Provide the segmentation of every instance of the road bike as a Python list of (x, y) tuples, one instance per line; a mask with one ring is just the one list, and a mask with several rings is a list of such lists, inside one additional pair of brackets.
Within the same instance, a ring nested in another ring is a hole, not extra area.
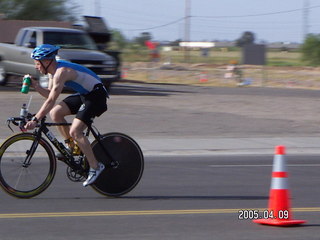
[[(82, 153), (75, 157), (54, 135), (48, 128), (52, 126), (56, 126), (71, 125), (71, 123), (54, 123), (46, 122), (46, 117), (41, 120), (33, 132), (26, 132), (23, 127), (27, 120), (31, 119), (33, 115), (28, 112), (27, 116), (12, 117), (7, 120), (8, 126), (12, 131), (11, 123), (19, 127), (23, 131), (10, 137), (4, 141), (0, 147), (0, 185), (5, 192), (17, 198), (31, 198), (38, 195), (48, 188), (54, 178), (57, 167), (57, 161), (53, 146), (64, 156), (63, 161), (67, 166), (66, 175), (71, 181), (78, 182), (84, 181), (88, 177), (89, 165), (87, 159)], [(144, 158), (141, 149), (135, 140), (125, 134), (116, 132), (104, 134), (100, 134), (96, 127), (89, 125), (84, 134), (88, 137), (91, 132), (94, 138), (91, 144), (94, 153), (98, 161), (102, 162), (106, 167), (95, 182), (90, 186), (100, 194), (110, 197), (119, 197), (131, 191), (139, 182), (142, 176), (144, 168)]]

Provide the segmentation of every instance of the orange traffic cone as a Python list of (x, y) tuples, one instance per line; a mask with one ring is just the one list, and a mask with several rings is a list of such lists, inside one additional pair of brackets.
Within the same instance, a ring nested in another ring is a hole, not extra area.
[(202, 72), (200, 75), (200, 82), (207, 82), (208, 81), (208, 77), (207, 72)]
[(290, 196), (288, 180), (288, 174), (286, 166), (285, 151), (285, 146), (277, 146), (275, 150), (275, 154), (273, 162), (273, 169), (269, 200), (268, 213), (263, 215), (269, 217), (264, 219), (259, 219), (253, 220), (253, 222), (261, 224), (280, 226), (289, 226), (301, 224), (307, 222), (304, 220), (292, 220), (292, 214), (290, 210)]
[(122, 72), (121, 78), (123, 79), (126, 79), (127, 77), (128, 72), (128, 68), (124, 68), (123, 67)]

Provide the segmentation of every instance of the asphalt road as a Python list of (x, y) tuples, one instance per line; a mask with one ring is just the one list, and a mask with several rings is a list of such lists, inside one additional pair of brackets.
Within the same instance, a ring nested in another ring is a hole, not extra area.
[[(105, 198), (89, 188), (83, 188), (80, 184), (70, 182), (65, 175), (65, 167), (60, 163), (55, 180), (46, 192), (33, 199), (27, 200), (15, 199), (0, 191), (0, 226), (1, 240), (16, 239), (146, 239), (314, 239), (319, 239), (318, 230), (320, 225), (319, 216), (319, 155), (288, 155), (290, 178), (290, 185), (294, 218), (308, 220), (307, 224), (293, 228), (278, 228), (258, 225), (248, 220), (238, 220), (239, 209), (267, 209), (273, 155), (222, 155), (201, 156), (189, 154), (167, 156), (147, 155), (145, 159), (145, 172), (139, 185), (130, 194), (118, 199)], [(228, 137), (236, 140), (240, 137), (271, 137), (282, 136), (291, 137), (310, 136), (315, 137), (319, 136), (319, 93), (315, 91), (287, 89), (251, 88), (208, 88), (168, 85), (148, 85), (131, 84), (115, 86), (111, 93), (108, 112), (94, 122), (102, 132), (121, 131), (139, 139), (158, 139), (164, 141), (169, 138), (191, 139)], [(0, 138), (4, 138), (12, 134), (5, 124), (7, 117), (17, 115), (23, 102), (27, 102), (30, 95), (18, 94), (19, 89), (1, 88)], [(34, 94), (30, 111), (35, 112), (44, 100), (40, 97)]]
[[(108, 112), (95, 120), (96, 126), (103, 132), (117, 131), (124, 132), (135, 137), (149, 137), (158, 138), (179, 137), (184, 138), (209, 137), (213, 138), (222, 137), (236, 138), (240, 137), (275, 136), (319, 136), (320, 102), (320, 91), (297, 89), (247, 88), (226, 88), (200, 87), (176, 85), (130, 84), (119, 84), (112, 88)], [(4, 123), (8, 117), (19, 113), (22, 103), (28, 102), (30, 95), (34, 97), (29, 111), (34, 112), (38, 110), (43, 101), (42, 97), (32, 91), (27, 95), (19, 93), (19, 89), (7, 88), (0, 88), (0, 106), (1, 110), (0, 121), (0, 137), (6, 137), (10, 132)], [(63, 94), (59, 100), (67, 95)]]
[(1, 209), (0, 218), (1, 240), (14, 239), (89, 239), (212, 239), (319, 239), (319, 205), (320, 189), (316, 186), (320, 185), (319, 173), (320, 169), (319, 156), (298, 157), (288, 156), (288, 168), (294, 218), (306, 220), (309, 222), (299, 227), (281, 228), (258, 225), (249, 220), (239, 220), (239, 210), (247, 210), (258, 209), (262, 211), (267, 209), (272, 163), (272, 156), (211, 156), (205, 157), (194, 156), (190, 157), (147, 157), (145, 173), (139, 185), (132, 192), (121, 198), (113, 199), (104, 197), (89, 188), (83, 188), (80, 183), (71, 183), (65, 176), (65, 167), (60, 163), (55, 180), (48, 190), (38, 197), (27, 200), (16, 199), (0, 192), (0, 203)]

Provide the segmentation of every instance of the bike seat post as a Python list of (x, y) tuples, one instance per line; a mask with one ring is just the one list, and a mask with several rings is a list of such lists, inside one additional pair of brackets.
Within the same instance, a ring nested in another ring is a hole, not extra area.
[(89, 136), (90, 130), (91, 128), (88, 127), (85, 133), (85, 136), (88, 137)]
[(94, 137), (97, 141), (103, 152), (106, 157), (107, 155), (107, 159), (109, 159), (109, 161), (106, 161), (103, 157), (101, 161), (105, 166), (113, 167), (112, 168), (119, 166), (118, 165), (117, 161), (114, 161), (114, 160), (107, 150), (103, 145), (100, 140), (101, 135), (97, 130), (95, 131), (92, 126), (92, 124), (91, 123), (88, 127), (88, 131), (91, 132)]

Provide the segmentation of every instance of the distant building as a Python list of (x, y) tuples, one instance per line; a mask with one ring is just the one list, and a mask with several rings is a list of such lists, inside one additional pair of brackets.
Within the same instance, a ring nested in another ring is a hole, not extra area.
[(235, 47), (236, 43), (235, 45), (235, 41), (215, 41), (214, 44), (215, 42), (215, 47), (218, 48), (222, 48)]
[(214, 42), (180, 42), (179, 45), (181, 47), (188, 47), (193, 49), (210, 48), (215, 47), (215, 46)]
[[(222, 41), (204, 42), (196, 41), (194, 42), (180, 42), (179, 45), (181, 47), (188, 47), (197, 50), (205, 48), (219, 48), (223, 49), (226, 48), (235, 47), (236, 45), (235, 41)], [(300, 49), (301, 44), (297, 43), (285, 42), (273, 42), (275, 43), (271, 43), (265, 44), (267, 49), (271, 49), (290, 50)]]
[(271, 43), (267, 44), (267, 48), (271, 49), (275, 49), (290, 50), (299, 49), (301, 46), (302, 45), (298, 43), (284, 42), (273, 42), (275, 43)]
[(18, 32), (21, 28), (28, 27), (57, 27), (72, 28), (72, 24), (68, 22), (48, 21), (42, 21), (22, 20), (5, 20), (0, 18), (0, 42), (7, 43), (13, 43)]

